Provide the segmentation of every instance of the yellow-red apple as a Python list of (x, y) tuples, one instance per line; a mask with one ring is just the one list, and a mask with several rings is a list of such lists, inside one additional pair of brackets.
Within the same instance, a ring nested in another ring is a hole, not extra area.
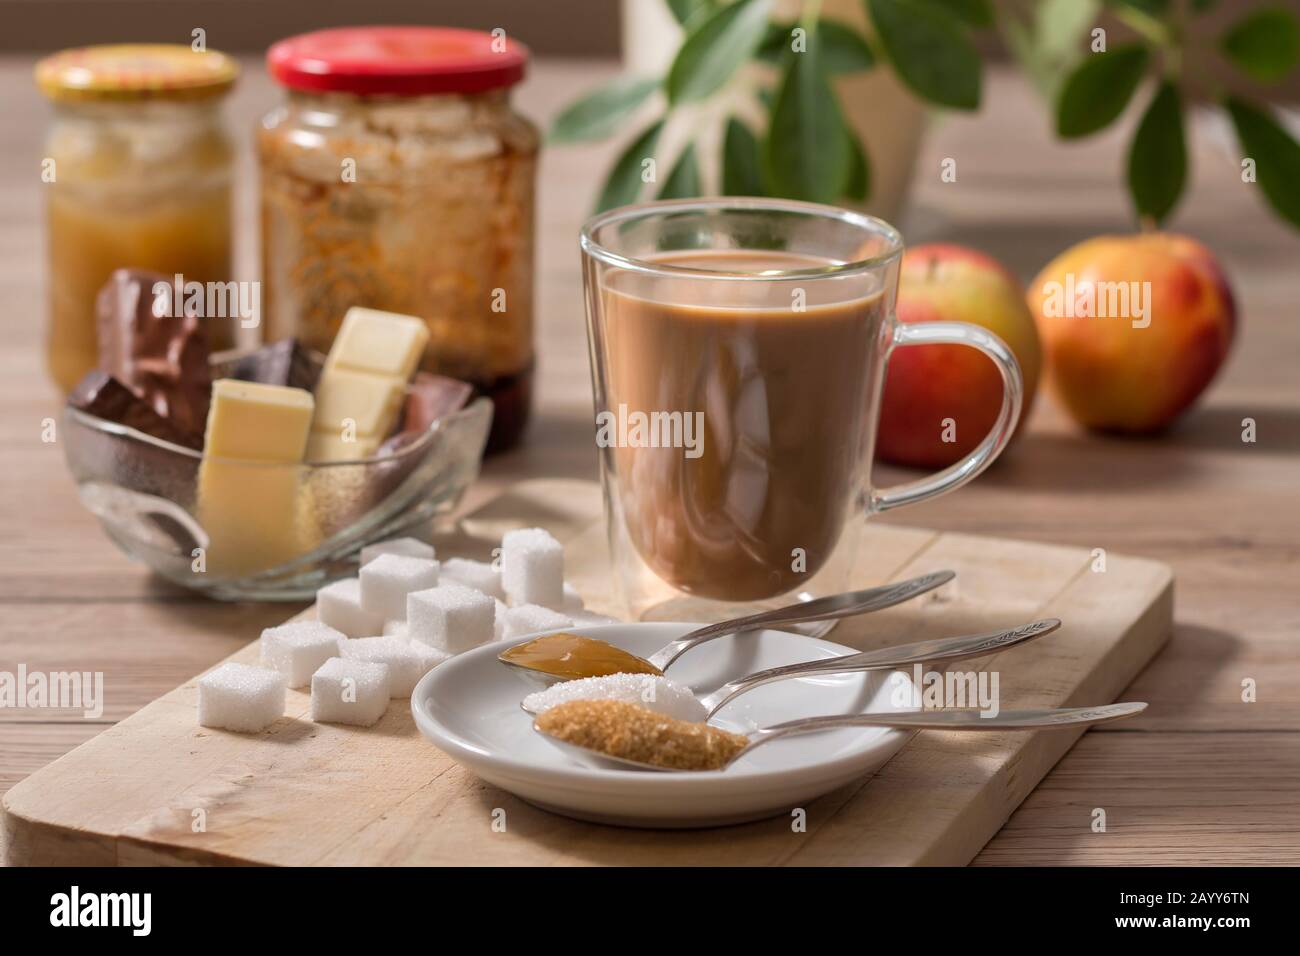
[(1072, 417), (1088, 428), (1138, 434), (1161, 430), (1192, 405), (1224, 362), (1235, 331), (1237, 310), (1224, 272), (1209, 249), (1191, 238), (1167, 233), (1149, 233), (1127, 236), (1102, 236), (1081, 243), (1060, 254), (1042, 270), (1028, 289), (1028, 300), (1043, 339), (1052, 388)]
[[(877, 458), (895, 463), (923, 467), (943, 467), (971, 452), (993, 426), (1002, 401), (1002, 381), (993, 361), (970, 347), (943, 344), (901, 347), (890, 353), (877, 442)], [(1026, 418), (1036, 391), (1041, 362), (1041, 344), (1020, 283), (999, 262), (982, 253), (952, 244), (925, 244), (906, 251), (901, 266), (896, 316), (901, 322), (960, 321), (982, 326), (1000, 337), (1014, 351), (1025, 381), (1025, 397), (1020, 423)]]

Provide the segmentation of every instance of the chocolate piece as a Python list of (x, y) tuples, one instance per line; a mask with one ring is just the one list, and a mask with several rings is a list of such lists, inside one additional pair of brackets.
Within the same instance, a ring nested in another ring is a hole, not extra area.
[(473, 392), (473, 387), (468, 383), (452, 378), (425, 372), (417, 372), (409, 385), (402, 416), (401, 432), (424, 432), (437, 420), (465, 406)]
[(473, 388), (470, 384), (452, 378), (425, 372), (417, 372), (410, 383), (405, 399), (399, 427), (396, 432), (381, 445), (377, 454), (381, 457), (395, 453), (409, 446), (428, 430), (435, 421), (458, 410), (466, 405), (473, 393)]
[(202, 435), (183, 434), (166, 419), (162, 417), (146, 402), (118, 380), (102, 371), (94, 370), (84, 376), (68, 397), (68, 405), (96, 417), (132, 428), (156, 438), (198, 450), (202, 450)]
[(117, 269), (99, 293), (96, 302), (100, 370), (119, 380), (183, 435), (202, 437), (208, 411), (211, 381), (208, 365), (209, 344), (196, 308), (174, 301), (172, 280), (159, 274), (137, 269)]
[(321, 361), (295, 339), (289, 338), (261, 347), (237, 360), (227, 377), (266, 384), (271, 384), (314, 391), (321, 372)]

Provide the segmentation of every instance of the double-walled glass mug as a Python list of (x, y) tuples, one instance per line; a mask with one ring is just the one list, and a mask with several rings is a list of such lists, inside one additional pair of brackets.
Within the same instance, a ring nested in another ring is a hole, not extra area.
[[(956, 321), (901, 325), (893, 315), (903, 239), (891, 225), (869, 216), (826, 206), (772, 199), (724, 198), (652, 203), (603, 212), (583, 226), (581, 242), (600, 465), (613, 565), (627, 615), (636, 619), (713, 621), (846, 589), (861, 535), (860, 518), (953, 491), (983, 471), (1009, 442), (1022, 402), (1022, 376), (1013, 354), (1000, 339), (980, 327)], [(894, 348), (933, 343), (963, 344), (986, 353), (1000, 371), (1005, 392), (993, 429), (965, 459), (928, 477), (881, 490), (871, 486), (873, 450), (886, 362)]]

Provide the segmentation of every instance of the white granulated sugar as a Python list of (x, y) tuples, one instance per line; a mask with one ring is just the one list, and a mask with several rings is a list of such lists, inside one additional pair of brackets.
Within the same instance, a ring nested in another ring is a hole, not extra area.
[(505, 636), (506, 615), (508, 611), (508, 606), (501, 600), (497, 599), (495, 602), (494, 633), (494, 640), (503, 640)]
[(573, 626), (573, 620), (565, 614), (538, 605), (527, 604), (506, 609), (502, 639), (514, 639), (537, 633), (557, 630)]
[(563, 583), (561, 606), (555, 609), (568, 613), (580, 611), (584, 609), (584, 602), (577, 590), (567, 583)]
[(495, 606), (492, 598), (476, 590), (456, 584), (448, 584), (413, 593), (408, 597), (407, 618), (409, 638), (452, 654), (461, 652), (493, 640)]
[(383, 620), (405, 620), (407, 611), (406, 599), (409, 594), (437, 586), (439, 578), (439, 564), (433, 560), (389, 554), (382, 554), (362, 568), (359, 576), (362, 608)]
[(538, 714), (562, 703), (579, 700), (613, 700), (637, 704), (670, 717), (693, 722), (703, 722), (708, 712), (688, 688), (665, 677), (646, 674), (617, 673), (612, 675), (592, 677), (562, 682), (523, 698), (523, 707), (531, 713)]
[(372, 726), (386, 711), (391, 696), (388, 666), (382, 664), (336, 657), (327, 661), (311, 678), (311, 719), (316, 722), (328, 722), (364, 726)]
[(358, 578), (348, 578), (333, 583), (317, 591), (316, 598), (317, 616), (320, 622), (334, 628), (349, 637), (371, 636), (378, 633), (383, 621), (379, 615), (371, 614), (362, 607), (360, 582)]
[(391, 698), (404, 698), (410, 696), (419, 680), (435, 666), (450, 658), (451, 655), (419, 642), (410, 642), (402, 638), (381, 636), (342, 641), (340, 649), (342, 658), (386, 665), (389, 670), (389, 689)]
[(433, 546), (412, 537), (403, 537), (388, 540), (369, 545), (362, 548), (360, 556), (360, 565), (364, 566), (382, 554), (388, 554), (432, 560), (437, 556)]
[(579, 627), (597, 625), (604, 625), (622, 623), (618, 618), (582, 610), (578, 611), (566, 612), (572, 618), (573, 626)]
[(200, 726), (242, 732), (260, 732), (284, 714), (285, 705), (285, 678), (276, 670), (230, 662), (223, 664), (198, 680), (198, 722)]
[(451, 558), (442, 563), (440, 570), (440, 582), (459, 584), (477, 590), (494, 598), (504, 600), (506, 595), (503, 587), (501, 571), (489, 563), (458, 558)]
[(288, 688), (298, 688), (307, 686), (316, 670), (329, 659), (339, 655), (339, 642), (346, 639), (344, 634), (322, 622), (308, 620), (295, 622), (262, 630), (260, 642), (260, 657), (263, 664), (279, 671), (284, 677)]
[(563, 604), (563, 548), (555, 538), (542, 528), (529, 528), (507, 532), (502, 538), (502, 583), (511, 605), (534, 604), (554, 608)]

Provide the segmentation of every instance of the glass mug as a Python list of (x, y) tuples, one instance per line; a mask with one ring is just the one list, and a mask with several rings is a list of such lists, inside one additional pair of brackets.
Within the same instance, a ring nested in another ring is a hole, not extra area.
[[(774, 199), (723, 198), (649, 203), (607, 211), (591, 219), (580, 233), (601, 476), (613, 566), (628, 618), (710, 622), (846, 590), (859, 539), (858, 519), (955, 490), (984, 470), (1008, 444), (1020, 412), (1024, 382), (1015, 357), (1003, 342), (983, 328), (958, 321), (901, 325), (893, 315), (903, 241), (897, 230), (877, 218), (827, 206)], [(886, 361), (896, 347), (935, 343), (963, 344), (986, 353), (1000, 371), (1004, 388), (1001, 410), (989, 435), (963, 460), (928, 477), (880, 490), (871, 486), (872, 459)]]

